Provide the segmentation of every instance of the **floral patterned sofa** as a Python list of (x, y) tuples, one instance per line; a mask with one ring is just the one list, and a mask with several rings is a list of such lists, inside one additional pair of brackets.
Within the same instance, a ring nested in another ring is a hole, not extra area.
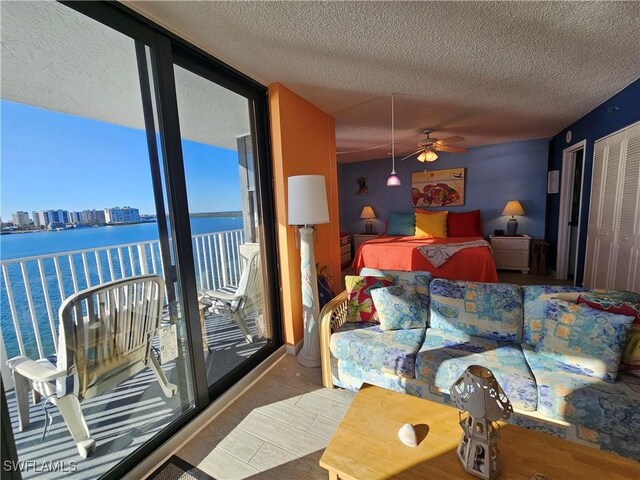
[[(396, 284), (419, 285), (420, 303), (429, 302), (429, 322), (426, 328), (384, 330), (374, 323), (350, 323), (345, 321), (347, 310), (347, 293), (343, 292), (326, 305), (321, 314), (320, 329), (323, 384), (329, 388), (336, 386), (356, 391), (364, 382), (444, 403), (450, 403), (449, 388), (468, 365), (479, 364), (491, 369), (514, 406), (514, 414), (509, 421), (520, 426), (541, 430), (569, 440), (597, 447), (640, 460), (640, 377), (620, 372), (614, 382), (609, 371), (598, 372), (599, 364), (592, 365), (584, 358), (578, 358), (578, 366), (562, 357), (555, 356), (544, 350), (545, 317), (557, 314), (572, 322), (571, 311), (555, 312), (556, 304), (575, 310), (579, 308), (557, 299), (588, 291), (580, 287), (560, 286), (525, 286), (432, 280), (428, 272), (400, 272), (363, 269), (362, 276), (391, 276)], [(585, 355), (598, 357), (599, 317), (587, 318), (587, 324), (594, 332), (593, 345), (580, 346)], [(617, 333), (623, 338), (628, 330), (628, 324)], [(547, 343), (556, 340), (550, 334)], [(567, 340), (569, 348), (577, 349)]]

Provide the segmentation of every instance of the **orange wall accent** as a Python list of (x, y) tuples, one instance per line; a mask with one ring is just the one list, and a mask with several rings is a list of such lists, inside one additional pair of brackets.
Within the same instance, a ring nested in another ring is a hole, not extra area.
[(282, 318), (285, 344), (294, 345), (303, 339), (300, 261), (300, 252), (295, 240), (295, 228), (287, 225), (287, 180), (290, 175), (318, 174), (325, 175), (330, 219), (330, 224), (317, 226), (317, 236), (315, 244), (315, 261), (323, 266), (328, 266), (333, 286), (337, 291), (341, 282), (339, 232), (339, 216), (336, 154), (335, 149), (335, 119), (279, 83), (269, 85), (270, 118), (277, 229), (281, 280)]

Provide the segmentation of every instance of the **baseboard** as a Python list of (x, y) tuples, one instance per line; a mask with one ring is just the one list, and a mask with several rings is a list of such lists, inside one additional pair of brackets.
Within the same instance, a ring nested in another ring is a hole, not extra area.
[(282, 346), (209, 406), (205, 410), (127, 474), (122, 478), (126, 480), (138, 480), (146, 478), (191, 440), (211, 422), (278, 363), (286, 354), (285, 346)]
[(286, 351), (286, 353), (291, 355), (296, 356), (301, 349), (303, 345), (303, 339), (296, 344), (294, 345), (287, 344), (285, 345)]

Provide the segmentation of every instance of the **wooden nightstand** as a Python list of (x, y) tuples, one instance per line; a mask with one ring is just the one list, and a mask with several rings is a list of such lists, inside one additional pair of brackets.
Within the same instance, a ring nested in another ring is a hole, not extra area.
[(496, 264), (496, 269), (515, 270), (520, 270), (525, 274), (529, 272), (529, 263), (530, 245), (531, 237), (527, 235), (513, 237), (503, 236), (498, 236), (490, 235), (490, 242), (492, 247), (494, 260)]
[(341, 268), (346, 268), (351, 262), (352, 256), (350, 236), (347, 232), (346, 234), (340, 234), (340, 248)]
[(356, 253), (360, 245), (369, 240), (377, 238), (381, 234), (367, 234), (357, 233), (352, 235), (353, 237), (353, 251)]

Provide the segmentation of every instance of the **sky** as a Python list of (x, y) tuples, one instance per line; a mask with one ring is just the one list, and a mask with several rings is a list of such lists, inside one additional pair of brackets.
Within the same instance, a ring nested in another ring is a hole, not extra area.
[[(12, 213), (19, 210), (27, 211), (32, 219), (32, 210), (60, 209), (74, 211), (120, 206), (139, 208), (141, 214), (155, 214), (147, 145), (144, 131), (52, 111), (5, 100), (0, 100), (0, 210), (3, 222), (10, 221)], [(185, 140), (183, 150), (190, 213), (241, 210), (237, 152), (225, 149)]]

